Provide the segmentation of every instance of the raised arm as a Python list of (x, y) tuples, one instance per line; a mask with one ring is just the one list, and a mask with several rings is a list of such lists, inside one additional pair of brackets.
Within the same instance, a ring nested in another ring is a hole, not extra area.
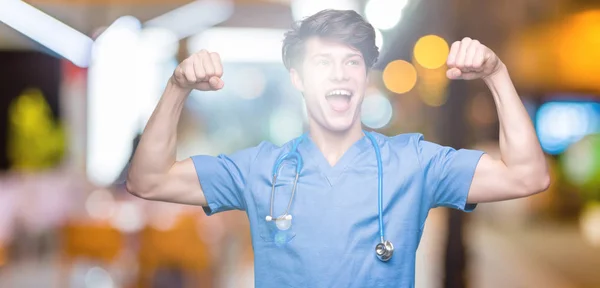
[(484, 154), (478, 163), (469, 192), (467, 203), (476, 203), (506, 200), (529, 196), (546, 190), (550, 182), (546, 160), (538, 140), (535, 130), (510, 78), (507, 68), (490, 49), (475, 40), (467, 38), (453, 43), (448, 59), (448, 67), (447, 76), (452, 79), (483, 79), (491, 91), (497, 108), (500, 130), (499, 136), (501, 159), (496, 160), (489, 156)]
[(218, 90), (225, 86), (221, 78), (223, 72), (219, 55), (202, 50), (192, 55), (178, 65), (169, 81), (165, 90), (158, 104), (150, 118), (145, 128), (133, 158), (128, 174), (126, 186), (128, 192), (132, 194), (145, 199), (195, 205), (206, 206), (206, 200), (197, 175), (194, 164), (190, 158), (180, 161), (176, 161), (177, 126), (186, 99), (193, 88), (204, 91)]

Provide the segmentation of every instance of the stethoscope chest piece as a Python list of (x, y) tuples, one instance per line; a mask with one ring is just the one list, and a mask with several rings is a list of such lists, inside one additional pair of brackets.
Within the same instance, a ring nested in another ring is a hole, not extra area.
[(386, 240), (386, 241), (380, 243), (376, 245), (376, 254), (379, 259), (379, 260), (384, 261), (384, 262), (389, 260), (393, 256), (394, 248), (391, 242)]

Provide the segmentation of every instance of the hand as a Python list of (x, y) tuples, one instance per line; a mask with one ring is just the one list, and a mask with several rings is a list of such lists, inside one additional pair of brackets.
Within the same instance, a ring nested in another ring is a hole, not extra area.
[(461, 41), (457, 41), (452, 44), (447, 61), (448, 69), (446, 73), (447, 77), (454, 80), (458, 79), (469, 80), (481, 78), (483, 79), (492, 75), (499, 70), (503, 64), (495, 53), (487, 47), (476, 40), (466, 37)]
[(185, 89), (195, 89), (203, 91), (216, 91), (222, 89), (224, 85), (224, 83), (221, 78), (223, 74), (223, 70), (220, 56), (214, 52), (209, 52), (205, 50), (202, 50), (193, 54), (179, 64), (175, 70), (171, 78), (174, 83), (178, 86)]

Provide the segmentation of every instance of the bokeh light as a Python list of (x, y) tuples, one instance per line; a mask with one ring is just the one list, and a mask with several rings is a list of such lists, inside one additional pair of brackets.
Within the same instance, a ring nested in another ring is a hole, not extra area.
[(561, 153), (571, 144), (576, 142), (586, 135), (599, 132), (600, 112), (600, 103), (586, 102), (550, 102), (542, 104), (536, 115), (536, 128), (540, 142), (544, 151), (550, 154), (557, 154)]
[(368, 20), (374, 27), (383, 30), (387, 30), (392, 28), (396, 26), (399, 22), (401, 18), (402, 13), (402, 9), (408, 4), (408, 0), (395, 0), (391, 1), (385, 0), (370, 0), (365, 7), (365, 13)]
[(114, 282), (109, 273), (105, 270), (99, 267), (93, 267), (86, 273), (85, 278), (85, 288), (111, 288), (115, 287)]
[(118, 205), (116, 211), (111, 219), (112, 226), (125, 233), (134, 233), (139, 231), (143, 228), (144, 224), (144, 220), (141, 208), (137, 205), (133, 203), (123, 202)]
[(254, 99), (260, 97), (263, 93), (267, 84), (267, 80), (264, 72), (257, 68), (252, 68), (248, 67), (246, 68), (242, 68), (232, 73), (234, 79), (231, 79), (230, 82), (236, 84), (228, 86), (235, 94), (241, 98), (246, 99)]
[(271, 141), (276, 145), (282, 145), (287, 142), (300, 135), (303, 131), (303, 120), (300, 114), (293, 110), (284, 108), (275, 110), (271, 116), (269, 123)]
[(417, 91), (422, 102), (429, 106), (438, 107), (446, 103), (447, 99), (447, 92), (446, 90), (449, 80), (446, 76), (445, 69), (441, 68), (435, 69), (427, 69), (417, 64), (416, 65), (419, 80), (417, 84)]
[(377, 47), (379, 48), (380, 52), (384, 44), (384, 41), (382, 32), (378, 29), (374, 29), (375, 31), (375, 42)]
[(561, 158), (566, 179), (579, 186), (598, 187), (600, 184), (600, 134), (590, 135), (583, 138), (579, 141), (569, 146)]
[(392, 118), (393, 114), (393, 109), (391, 103), (388, 98), (384, 96), (380, 93), (375, 93), (366, 96), (363, 101), (361, 108), (361, 120), (364, 125), (371, 128), (376, 129), (382, 128), (388, 124)]
[(87, 211), (91, 218), (99, 220), (105, 220), (111, 218), (115, 210), (115, 201), (113, 196), (109, 190), (103, 189), (99, 189), (90, 193), (86, 200), (85, 205)]
[(384, 70), (382, 75), (384, 84), (386, 88), (393, 92), (398, 94), (402, 94), (407, 92), (411, 90), (415, 85), (417, 81), (417, 73), (415, 67), (410, 63), (406, 61), (402, 60), (396, 60), (387, 64)]
[(351, 0), (291, 0), (290, 6), (292, 11), (292, 15), (295, 21), (299, 21), (320, 11), (326, 9), (353, 10), (358, 11), (359, 7), (357, 1)]
[(449, 52), (449, 48), (448, 44), (444, 39), (439, 36), (435, 35), (427, 35), (420, 38), (416, 43), (413, 50), (415, 60), (423, 67), (429, 69), (436, 69), (442, 67), (446, 63)]
[(585, 241), (591, 245), (596, 247), (600, 247), (600, 203), (590, 203), (585, 206), (582, 212), (580, 220), (580, 225), (581, 233)]

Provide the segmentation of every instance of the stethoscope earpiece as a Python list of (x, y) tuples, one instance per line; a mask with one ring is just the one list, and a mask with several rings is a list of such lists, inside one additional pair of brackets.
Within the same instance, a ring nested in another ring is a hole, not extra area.
[(379, 260), (384, 261), (384, 262), (389, 260), (392, 256), (394, 251), (394, 248), (391, 242), (386, 240), (386, 241), (380, 243), (376, 245), (376, 254)]

